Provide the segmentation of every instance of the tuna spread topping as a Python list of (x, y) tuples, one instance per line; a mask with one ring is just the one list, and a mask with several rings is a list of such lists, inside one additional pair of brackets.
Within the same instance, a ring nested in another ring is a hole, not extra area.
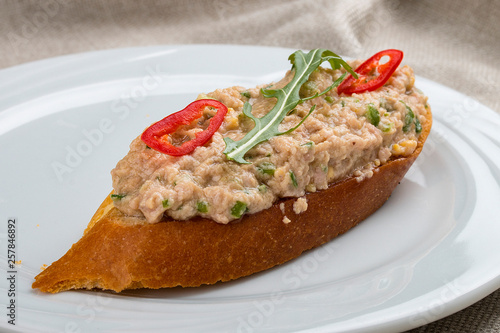
[[(243, 144), (237, 148), (232, 144), (239, 142), (256, 127), (256, 119), (261, 119), (275, 109), (281, 97), (269, 95), (268, 91), (281, 91), (296, 79), (294, 67), (280, 81), (252, 88), (232, 87), (200, 95), (198, 99), (212, 99), (226, 105), (227, 112), (220, 126), (206, 143), (195, 148), (191, 153), (180, 156), (168, 155), (151, 148), (138, 137), (131, 143), (129, 152), (112, 171), (114, 192), (112, 196), (115, 206), (126, 214), (144, 216), (149, 223), (159, 222), (164, 215), (179, 220), (186, 220), (196, 216), (202, 216), (224, 224), (248, 214), (255, 213), (268, 208), (280, 197), (303, 197), (306, 193), (326, 189), (330, 184), (350, 176), (356, 177), (360, 181), (372, 175), (376, 168), (391, 159), (412, 154), (427, 113), (427, 99), (414, 85), (414, 76), (411, 67), (404, 66), (395, 70), (382, 87), (361, 93), (339, 94), (332, 87), (346, 72), (345, 68), (335, 69), (317, 67), (298, 88), (300, 102), (284, 114), (274, 135), (252, 145), (248, 145), (240, 155), (234, 154)], [(196, 133), (205, 131), (209, 121), (218, 111), (208, 105), (192, 123), (180, 127), (169, 138), (171, 145), (177, 145), (196, 137)], [(307, 210), (307, 201), (301, 200), (304, 207), (297, 206), (297, 211)], [(350, 62), (354, 68), (360, 65), (361, 61)]]

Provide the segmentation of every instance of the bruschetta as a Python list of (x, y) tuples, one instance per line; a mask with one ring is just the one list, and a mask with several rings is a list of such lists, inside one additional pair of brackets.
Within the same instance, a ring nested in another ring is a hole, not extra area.
[[(292, 67), (281, 80), (252, 88), (232, 87), (201, 94), (185, 108), (151, 125), (131, 143), (129, 152), (112, 171), (113, 189), (95, 213), (82, 237), (67, 253), (36, 276), (33, 288), (53, 293), (71, 289), (104, 289), (117, 291), (139, 288), (193, 287), (236, 279), (279, 265), (344, 233), (372, 214), (385, 203), (421, 151), (432, 126), (432, 115), (425, 95), (413, 85), (415, 80), (411, 67), (401, 65), (402, 51), (384, 50), (364, 61), (346, 62), (331, 51), (319, 49), (306, 53), (299, 50), (290, 56)], [(330, 66), (320, 67), (326, 61)]]

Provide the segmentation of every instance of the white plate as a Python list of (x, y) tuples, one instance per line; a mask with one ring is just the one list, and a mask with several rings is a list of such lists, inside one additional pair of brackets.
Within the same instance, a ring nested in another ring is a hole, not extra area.
[[(127, 151), (129, 142), (149, 124), (184, 106), (202, 92), (233, 85), (251, 86), (278, 79), (290, 66), (286, 58), (294, 50), (260, 47), (193, 45), (123, 49), (74, 55), (45, 60), (0, 71), (0, 157), (1, 266), (2, 272), (0, 296), (4, 305), (16, 300), (16, 327), (7, 323), (7, 309), (3, 305), (1, 328), (25, 331), (182, 332), (386, 332), (406, 330), (440, 318), (464, 308), (500, 287), (500, 189), (500, 117), (479, 103), (461, 94), (423, 78), (417, 78), (417, 85), (429, 95), (434, 114), (433, 130), (419, 159), (390, 199), (379, 211), (345, 235), (284, 265), (237, 281), (193, 289), (142, 290), (117, 294), (105, 292), (75, 291), (49, 295), (32, 290), (30, 286), (42, 266), (58, 259), (79, 239), (89, 219), (111, 188), (110, 170)], [(8, 296), (7, 269), (7, 218), (17, 218), (16, 248), (18, 261), (15, 298)]]

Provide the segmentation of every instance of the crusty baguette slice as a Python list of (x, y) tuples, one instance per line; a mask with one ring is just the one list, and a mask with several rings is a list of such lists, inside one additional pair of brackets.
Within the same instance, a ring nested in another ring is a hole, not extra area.
[[(109, 196), (103, 202), (90, 222), (82, 238), (60, 259), (48, 267), (36, 277), (32, 287), (53, 293), (71, 289), (94, 288), (108, 289), (119, 292), (125, 289), (144, 288), (159, 288), (179, 286), (190, 287), (230, 280), (249, 275), (275, 266), (297, 257), (303, 252), (320, 245), (345, 232), (373, 213), (384, 204), (419, 154), (430, 131), (432, 119), (429, 112), (415, 152), (408, 157), (395, 159), (377, 168), (372, 177), (359, 182), (352, 177), (333, 184), (326, 190), (307, 194), (308, 210), (299, 214), (294, 213), (293, 206), (296, 198), (286, 198), (275, 203), (271, 208), (252, 215), (246, 215), (240, 220), (224, 225), (202, 218), (196, 218), (189, 221), (166, 220), (153, 224), (144, 223), (140, 218), (127, 216), (115, 208)], [(285, 215), (292, 221), (287, 224), (282, 221)], [(280, 207), (284, 203), (284, 215)]]

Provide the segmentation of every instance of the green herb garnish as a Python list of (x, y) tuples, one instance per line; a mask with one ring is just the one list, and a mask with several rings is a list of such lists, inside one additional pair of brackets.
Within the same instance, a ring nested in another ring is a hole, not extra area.
[(300, 96), (307, 97), (313, 96), (314, 95), (320, 93), (320, 90), (319, 90), (317, 85), (316, 82), (312, 81), (306, 81), (302, 86), (300, 92)]
[(307, 142), (303, 144), (301, 144), (301, 146), (305, 146), (309, 148), (311, 148), (314, 144), (314, 142), (310, 141), (308, 142)]
[(295, 175), (293, 171), (290, 170), (289, 174), (293, 185), (296, 189), (298, 187), (298, 183)]
[(111, 194), (110, 196), (112, 200), (120, 200), (126, 196), (126, 194)]
[(365, 116), (370, 123), (375, 126), (379, 126), (378, 125), (380, 121), (380, 116), (379, 112), (376, 107), (372, 104), (368, 104), (367, 106), (367, 110), (365, 114)]
[(391, 131), (393, 127), (393, 123), (391, 122), (389, 123), (381, 123), (379, 124), (379, 128), (380, 128), (382, 132), (386, 133)]
[(163, 208), (168, 208), (170, 206), (169, 201), (170, 200), (166, 199), (162, 201), (162, 204)]
[[(404, 101), (399, 101), (402, 103), (403, 103), (407, 111), (404, 118), (403, 132), (407, 133), (411, 128), (412, 123), (414, 122), (415, 116), (412, 110)], [(420, 123), (417, 119), (419, 126), (420, 124)], [(420, 127), (420, 132), (421, 130), (421, 125)]]
[(197, 204), (197, 208), (198, 212), (205, 213), (209, 212), (208, 211), (208, 203), (207, 203), (204, 201), (198, 201)]
[(259, 172), (273, 176), (275, 172), (276, 168), (274, 164), (270, 162), (263, 162), (258, 166), (256, 167)]
[(237, 218), (240, 218), (247, 210), (247, 206), (244, 202), (238, 201), (237, 201), (233, 207), (231, 209), (231, 215)]
[(258, 118), (252, 115), (252, 106), (246, 101), (243, 108), (243, 113), (253, 120), (255, 124), (254, 128), (249, 132), (239, 141), (235, 141), (230, 138), (225, 138), (226, 147), (224, 153), (228, 159), (241, 163), (248, 164), (244, 157), (249, 150), (258, 144), (268, 140), (274, 136), (290, 133), (300, 126), (314, 110), (315, 106), (311, 107), (308, 114), (294, 127), (284, 132), (279, 132), (279, 125), (287, 114), (292, 110), (300, 103), (315, 98), (324, 94), (340, 84), (348, 73), (344, 74), (325, 90), (310, 97), (301, 98), (299, 92), (303, 84), (308, 81), (309, 75), (321, 65), (324, 61), (328, 61), (333, 69), (339, 69), (342, 67), (357, 78), (357, 76), (349, 65), (340, 57), (331, 51), (323, 49), (315, 49), (306, 54), (299, 50), (294, 53), (289, 57), (294, 73), (294, 77), (286, 86), (281, 89), (260, 89), (263, 96), (267, 98), (276, 98), (277, 101), (272, 110), (262, 117)]
[(251, 98), (251, 96), (249, 92), (248, 91), (244, 91), (240, 93), (241, 95), (249, 99)]
[(419, 117), (415, 117), (415, 129), (416, 133), (421, 133), (422, 129), (421, 123), (420, 122), (418, 118)]
[(391, 111), (395, 110), (394, 109), (390, 103), (384, 98), (383, 97), (379, 99), (380, 107), (385, 109), (390, 112)]

